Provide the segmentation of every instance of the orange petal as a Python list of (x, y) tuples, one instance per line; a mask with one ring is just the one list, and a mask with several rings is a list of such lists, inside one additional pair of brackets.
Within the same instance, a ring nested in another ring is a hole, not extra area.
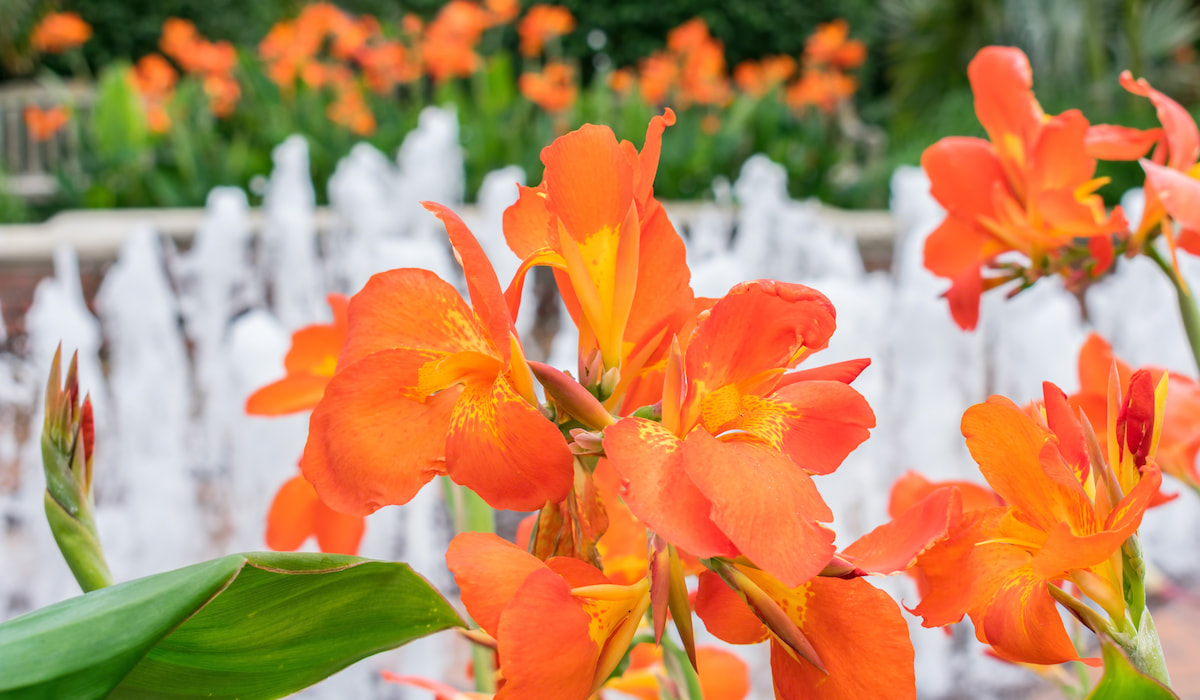
[(952, 481), (930, 482), (917, 472), (909, 471), (894, 483), (890, 496), (888, 513), (890, 517), (896, 518), (909, 509), (913, 507), (937, 489), (948, 486), (957, 488), (960, 493), (964, 512), (1003, 505), (1002, 500), (993, 492), (985, 487), (967, 481)]
[(1019, 49), (1010, 47), (988, 46), (979, 51), (968, 66), (968, 75), (975, 98), (975, 109), (978, 119), (987, 131), (992, 142), (1001, 144), (1007, 135), (1015, 136), (1022, 144), (1028, 144), (1042, 123), (1043, 112), (1032, 91), (1032, 72), (1027, 56)]
[(1011, 572), (996, 592), (982, 619), (975, 619), (977, 637), (986, 643), (990, 643), (999, 655), (1009, 660), (1035, 664), (1055, 664), (1078, 659), (1078, 655), (1066, 631), (1054, 600), (1048, 592), (1046, 580), (1034, 574), (1028, 566)]
[(365, 530), (365, 518), (359, 515), (346, 514), (335, 511), (319, 501), (316, 510), (316, 535), (318, 546), (322, 552), (350, 555), (357, 555)]
[(1124, 71), (1120, 77), (1120, 84), (1132, 93), (1147, 97), (1155, 107), (1160, 122), (1163, 126), (1169, 151), (1167, 165), (1172, 168), (1181, 170), (1190, 168), (1200, 157), (1200, 131), (1189, 112), (1172, 99), (1151, 87), (1145, 79), (1133, 80), (1132, 75), (1129, 71)]
[(324, 394), (326, 386), (330, 382), (330, 377), (310, 374), (293, 374), (261, 388), (248, 397), (245, 408), (246, 414), (266, 416), (282, 415), (310, 409), (317, 405)]
[(446, 446), (447, 471), (453, 480), (473, 490), (494, 508), (524, 511), (537, 510), (547, 503), (565, 500), (573, 482), (572, 456), (558, 427), (522, 398), (504, 376), (500, 375), (491, 383), (471, 382), (464, 386), (453, 411)]
[(690, 383), (703, 385), (708, 391), (754, 377), (768, 370), (791, 368), (798, 362), (803, 352), (812, 353), (825, 347), (836, 326), (834, 307), (824, 295), (806, 286), (770, 280), (757, 280), (738, 284), (719, 300), (698, 324), (687, 347), (687, 376)]
[(309, 436), (301, 463), (302, 472), (328, 505), (342, 512), (366, 515), (385, 505), (406, 503), (434, 476), (445, 473), (446, 435), (458, 390), (453, 388), (440, 392), (422, 403), (403, 390), (416, 384), (417, 369), (429, 356), (402, 350), (380, 351), (339, 371), (327, 386), (325, 395), (311, 416)]
[[(472, 351), (499, 357), (502, 352), (486, 334), (475, 314), (454, 287), (429, 270), (405, 268), (375, 274), (350, 301), (348, 337), (338, 361), (339, 368), (344, 368), (377, 351), (402, 348), (446, 352)], [(508, 339), (505, 335), (503, 345), (508, 348)]]
[(870, 358), (861, 358), (829, 364), (819, 367), (809, 368), (788, 373), (780, 380), (777, 389), (792, 384), (803, 381), (827, 380), (851, 384), (871, 363)]
[(273, 500), (267, 517), (266, 544), (270, 549), (278, 551), (293, 551), (298, 549), (315, 531), (316, 508), (320, 501), (312, 487), (302, 476), (296, 476), (283, 484)]
[(666, 127), (674, 125), (677, 117), (672, 109), (666, 108), (663, 115), (652, 117), (648, 126), (643, 147), (639, 155), (638, 168), (636, 175), (635, 196), (640, 203), (646, 203), (653, 195), (652, 189), (658, 166), (661, 152), (662, 137)]
[(1012, 402), (1002, 397), (993, 396), (985, 403), (972, 406), (963, 414), (962, 429), (968, 448), (987, 481), (1001, 498), (1020, 512), (1023, 520), (1046, 532), (1065, 520), (1069, 520), (1077, 532), (1094, 532), (1094, 511), (1088, 498), (1070, 468), (1059, 457), (1056, 462), (1042, 460), (1042, 450), (1049, 442), (1051, 435), (1046, 429), (1038, 425)]
[(789, 613), (812, 643), (828, 671), (827, 675), (789, 653), (774, 639), (771, 645), (771, 665), (777, 698), (810, 698), (814, 700), (855, 700), (861, 698), (916, 698), (914, 654), (906, 624), (894, 600), (862, 579), (847, 580), (817, 577), (795, 592), (798, 604), (789, 607)]
[(915, 571), (922, 594), (922, 602), (911, 612), (922, 617), (924, 627), (938, 627), (960, 621), (965, 614), (986, 601), (1011, 570), (1028, 562), (1030, 556), (1009, 544), (981, 544), (992, 536), (1006, 511), (1003, 507), (967, 512), (958, 526), (951, 529), (947, 538), (938, 542), (917, 558)]
[(542, 151), (541, 158), (545, 166), (544, 182), (548, 195), (547, 206), (577, 243), (583, 244), (597, 234), (607, 235), (618, 230), (632, 202), (634, 169), (625, 157), (612, 131), (608, 127), (586, 124), (579, 129), (560, 137)]
[(1147, 154), (1150, 149), (1164, 137), (1163, 129), (1152, 129), (1142, 130), (1117, 125), (1099, 124), (1089, 127), (1085, 141), (1086, 151), (1090, 157), (1102, 160), (1119, 161), (1127, 161), (1138, 160)]
[(1159, 165), (1143, 159), (1141, 164), (1146, 174), (1147, 185), (1153, 188), (1169, 215), (1186, 229), (1200, 229), (1200, 180), (1196, 180), (1183, 172)]
[[(994, 210), (992, 191), (998, 185), (1008, 188), (1008, 180), (991, 144), (981, 139), (969, 137), (945, 137), (926, 149), (921, 156), (921, 165), (930, 179), (930, 194), (950, 213), (969, 220), (979, 217), (992, 217)], [(935, 274), (945, 274), (936, 270)]]
[(501, 614), (528, 577), (533, 573), (547, 568), (545, 564), (521, 548), (490, 533), (465, 532), (458, 535), (451, 541), (446, 553), (447, 566), (454, 576), (464, 605), (474, 621), (484, 630), (494, 637), (498, 637)]
[(292, 344), (285, 358), (285, 368), (288, 374), (307, 373), (328, 376), (332, 375), (347, 332), (346, 327), (337, 327), (325, 324), (319, 324), (300, 329), (292, 335)]
[(748, 558), (792, 588), (821, 572), (834, 552), (834, 532), (819, 523), (832, 521), (832, 513), (822, 499), (810, 477), (783, 454), (759, 444), (738, 441), (722, 442), (698, 428), (684, 442), (682, 457), (686, 473), (712, 504), (712, 520)]
[(798, 465), (812, 474), (828, 474), (836, 470), (849, 453), (869, 437), (869, 429), (875, 427), (875, 417), (865, 398), (847, 384), (836, 381), (804, 381), (780, 388), (770, 398), (770, 402), (781, 408), (786, 416), (782, 424), (782, 446), (787, 455)]
[(508, 339), (512, 324), (502, 290), (491, 262), (473, 234), (457, 214), (445, 206), (431, 202), (422, 202), (423, 207), (435, 214), (444, 224), (456, 255), (462, 266), (473, 309), (498, 350), (503, 363), (507, 363), (510, 355)]
[(564, 700), (586, 700), (591, 692), (600, 649), (589, 634), (589, 617), (564, 580), (548, 569), (541, 569), (529, 575), (501, 614), (497, 638), (500, 663), (506, 680), (495, 700), (518, 700), (528, 698), (552, 698)]
[(710, 571), (705, 571), (700, 574), (694, 605), (696, 613), (704, 623), (709, 632), (719, 639), (732, 644), (755, 644), (768, 638), (769, 634), (768, 629), (741, 597), (716, 574)]
[(921, 501), (890, 522), (876, 528), (845, 548), (843, 555), (862, 571), (873, 574), (889, 574), (906, 570), (914, 563), (917, 557), (936, 542), (946, 538), (951, 528), (961, 520), (962, 508), (962, 496), (958, 489), (953, 487), (942, 487), (932, 492)]
[(727, 651), (711, 646), (699, 646), (696, 651), (697, 655), (698, 675), (703, 697), (707, 700), (742, 700), (750, 693), (749, 667), (741, 658)]
[(1084, 147), (1089, 128), (1089, 122), (1079, 110), (1069, 110), (1051, 118), (1042, 124), (1032, 148), (1027, 176), (1031, 190), (1038, 191), (1057, 189), (1073, 191), (1091, 178), (1095, 170), (1095, 160), (1088, 156)]
[(638, 418), (626, 418), (604, 430), (604, 447), (609, 462), (621, 479), (623, 499), (636, 517), (668, 541), (699, 557), (736, 556), (737, 550), (710, 518), (713, 505), (696, 486), (684, 471), (682, 463), (682, 441), (656, 423)]
[(964, 331), (974, 330), (977, 325), (979, 316), (979, 307), (983, 289), (983, 280), (981, 272), (981, 265), (976, 265), (963, 271), (952, 279), (951, 287), (944, 295), (947, 300), (953, 320)]
[(556, 250), (558, 243), (557, 231), (553, 218), (546, 205), (545, 189), (544, 185), (537, 188), (518, 186), (519, 192), (518, 200), (503, 213), (503, 229), (506, 240), (511, 250), (523, 261), (528, 259), (541, 250)]

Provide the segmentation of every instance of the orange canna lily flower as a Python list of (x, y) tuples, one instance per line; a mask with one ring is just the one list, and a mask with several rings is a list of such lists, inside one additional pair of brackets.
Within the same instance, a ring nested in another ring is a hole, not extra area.
[(652, 191), (664, 129), (674, 123), (674, 113), (668, 109), (664, 116), (652, 118), (641, 153), (629, 142), (618, 143), (610, 128), (590, 124), (559, 138), (541, 152), (545, 170), (542, 184), (536, 188), (522, 187), (518, 201), (504, 213), (504, 232), (510, 248), (523, 262), (506, 294), (515, 317), (525, 276), (534, 265), (554, 267), (559, 289), (580, 333), (580, 376), (585, 385), (598, 385), (607, 378), (602, 397), (610, 407), (622, 400), (639, 402), (634, 407), (659, 400), (662, 368), (672, 335), (680, 332), (695, 313), (684, 245)]
[[(946, 137), (924, 151), (921, 162), (930, 179), (932, 196), (948, 211), (944, 222), (926, 239), (925, 264), (932, 273), (952, 280), (947, 296), (954, 319), (962, 329), (973, 329), (977, 323), (979, 300), (983, 289), (1025, 275), (1033, 277), (1058, 269), (1061, 250), (1078, 238), (1092, 238), (1112, 249), (1111, 235), (1127, 227), (1120, 209), (1106, 215), (1102, 199), (1094, 192), (1105, 180), (1092, 178), (1096, 162), (1084, 149), (1090, 125), (1077, 109), (1051, 117), (1044, 114), (1032, 91), (1032, 73), (1027, 57), (1017, 48), (985, 47), (973, 58), (968, 71), (975, 97), (976, 112), (991, 141), (964, 137)], [(1011, 251), (1023, 253), (1032, 269), (985, 279), (983, 273), (1001, 254)]]
[(451, 0), (439, 12), (433, 21), (427, 26), (422, 47), (422, 56), (424, 64), (431, 77), (438, 82), (457, 77), (467, 77), (479, 69), (480, 59), (474, 49), (490, 22), (489, 12), (477, 3), (466, 0)]
[(495, 699), (526, 698), (554, 698), (558, 700), (586, 700), (604, 684), (625, 654), (650, 603), (649, 585), (646, 579), (631, 585), (617, 585), (589, 564), (573, 558), (555, 557), (543, 562), (522, 549), (489, 533), (462, 533), (453, 539), (446, 554), (447, 563), (461, 590), (462, 603), (484, 631), (496, 639), (502, 683)]
[(799, 78), (789, 85), (784, 96), (785, 103), (795, 112), (802, 112), (809, 107), (815, 107), (826, 113), (833, 113), (839, 104), (851, 97), (857, 89), (857, 82), (854, 78), (835, 71), (806, 68)]
[(667, 364), (661, 423), (630, 416), (604, 430), (604, 449), (610, 463), (622, 479), (624, 500), (639, 519), (668, 541), (701, 558), (746, 556), (793, 588), (820, 572), (834, 555), (833, 532), (822, 524), (832, 520), (832, 514), (816, 489), (811, 475), (831, 473), (867, 436), (876, 419), (863, 397), (847, 385), (867, 364), (861, 361), (785, 374), (807, 355), (826, 346), (835, 326), (833, 307), (822, 294), (800, 285), (763, 280), (739, 284), (700, 318), (684, 356), (676, 345)]
[[(696, 595), (696, 612), (713, 635), (732, 644), (754, 644), (770, 639), (772, 675), (776, 698), (810, 698), (814, 700), (855, 700), (868, 697), (915, 698), (914, 654), (906, 624), (895, 601), (863, 580), (816, 577), (791, 589), (765, 572), (743, 565), (733, 565), (737, 578), (767, 597), (788, 621), (767, 626), (750, 604), (712, 571), (702, 573)], [(780, 633), (776, 626), (789, 625), (801, 638), (809, 641), (807, 654), (816, 658), (821, 667), (802, 656)]]
[(385, 505), (407, 503), (432, 477), (442, 474), (473, 490), (495, 508), (529, 511), (564, 499), (573, 485), (572, 457), (561, 431), (539, 411), (532, 378), (494, 271), (475, 238), (457, 216), (441, 205), (425, 203), (445, 223), (452, 244), (463, 265), (473, 309), (449, 283), (424, 269), (402, 269), (376, 274), (349, 303), (347, 341), (339, 357), (337, 370), (311, 417), (309, 437), (302, 460), (302, 471), (325, 501), (341, 512), (367, 514)]
[[(1194, 489), (1200, 490), (1200, 475), (1197, 471), (1196, 459), (1200, 449), (1200, 383), (1182, 375), (1154, 367), (1142, 368), (1148, 374), (1147, 382), (1155, 387), (1166, 373), (1170, 378), (1162, 413), (1160, 441), (1156, 452), (1155, 461), (1162, 470)], [(1131, 390), (1134, 371), (1129, 365), (1113, 355), (1111, 346), (1099, 334), (1091, 333), (1080, 350), (1079, 367), (1080, 391), (1068, 398), (1072, 405), (1085, 413), (1094, 426), (1105, 425), (1109, 402), (1109, 380), (1115, 368), (1120, 393), (1127, 395)], [(1107, 431), (1097, 435), (1103, 453), (1107, 455)], [(1160, 496), (1155, 505), (1174, 498)]]
[(330, 121), (346, 128), (357, 135), (366, 136), (373, 134), (377, 128), (377, 124), (374, 114), (366, 103), (363, 93), (357, 85), (343, 85), (337, 89), (337, 98), (326, 108), (326, 114)]
[(321, 500), (312, 486), (303, 476), (298, 475), (283, 484), (274, 498), (267, 517), (266, 542), (270, 549), (278, 551), (295, 551), (310, 537), (315, 537), (321, 552), (356, 555), (366, 528), (363, 516), (341, 513), (333, 510)]
[(31, 45), (36, 51), (59, 54), (81, 45), (92, 36), (92, 27), (75, 12), (59, 12), (49, 14), (42, 18), (34, 28), (30, 36)]
[(790, 79), (796, 70), (796, 60), (786, 55), (766, 56), (760, 61), (745, 60), (734, 69), (734, 81), (740, 90), (752, 96), (761, 98)]
[(56, 105), (46, 109), (33, 105), (28, 105), (23, 112), (23, 119), (31, 137), (36, 142), (44, 142), (50, 140), (65, 127), (69, 120), (69, 113), (63, 105)]
[(1137, 470), (1136, 459), (1154, 453), (1153, 426), (1162, 412), (1156, 409), (1156, 397), (1135, 393), (1122, 406), (1123, 421), (1111, 410), (1107, 424), (1115, 434), (1118, 423), (1131, 429), (1123, 434), (1147, 437), (1135, 441), (1125, 437), (1111, 471), (1099, 452), (1088, 448), (1084, 430), (1061, 390), (1046, 382), (1044, 405), (1035, 417), (998, 395), (964, 413), (962, 428), (969, 449), (986, 479), (1006, 505), (966, 511), (957, 527), (917, 558), (916, 565), (929, 588), (914, 612), (923, 617), (925, 627), (948, 625), (970, 615), (979, 639), (1008, 661), (1051, 665), (1079, 658), (1055, 605), (1055, 600), (1071, 602), (1065, 593), (1050, 586), (1067, 578), (1101, 607), (1118, 626), (1127, 618), (1120, 551), (1124, 542), (1134, 535), (1162, 480), (1158, 468), (1144, 458), (1132, 479), (1117, 479), (1125, 463)]
[(489, 26), (497, 26), (507, 24), (513, 21), (520, 14), (520, 4), (519, 0), (484, 0), (484, 4), (489, 14)]
[[(734, 654), (714, 646), (700, 646), (696, 648), (697, 664), (697, 674), (701, 688), (701, 696), (706, 700), (743, 700), (750, 692), (749, 670), (745, 662)], [(662, 696), (662, 679), (666, 677), (663, 665), (661, 648), (651, 643), (641, 643), (630, 650), (630, 663), (622, 675), (611, 679), (603, 686), (603, 690), (617, 691), (644, 700), (659, 700)], [(606, 697), (602, 691), (601, 697)]]
[(520, 39), (519, 50), (523, 56), (532, 57), (540, 55), (544, 49), (546, 42), (570, 33), (575, 29), (576, 23), (575, 19), (569, 10), (562, 6), (538, 4), (530, 7), (518, 25), (518, 34)]

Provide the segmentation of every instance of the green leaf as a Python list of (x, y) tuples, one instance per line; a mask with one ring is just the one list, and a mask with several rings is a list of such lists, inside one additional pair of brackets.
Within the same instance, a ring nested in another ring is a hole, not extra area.
[(1102, 654), (1105, 671), (1100, 681), (1088, 696), (1088, 700), (1166, 700), (1179, 698), (1175, 693), (1158, 681), (1142, 673), (1135, 668), (1120, 647), (1112, 639), (1101, 637)]
[(365, 657), (463, 623), (451, 606), (430, 584), (404, 564), (325, 554), (253, 553), (230, 556), (97, 590), (0, 624), (0, 696), (5, 698), (196, 697), (274, 698), (298, 691)]

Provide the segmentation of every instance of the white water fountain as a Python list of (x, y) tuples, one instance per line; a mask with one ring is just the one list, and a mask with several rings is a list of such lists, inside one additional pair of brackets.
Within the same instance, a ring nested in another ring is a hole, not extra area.
[[(439, 221), (416, 203), (422, 199), (461, 205), (464, 178), (454, 114), (434, 110), (425, 112), (394, 162), (368, 145), (357, 146), (339, 165), (328, 189), (335, 219), (320, 236), (304, 140), (291, 138), (277, 149), (261, 229), (256, 232), (242, 191), (214, 189), (190, 249), (181, 253), (148, 230), (132, 231), (96, 298), (99, 321), (85, 307), (72, 252), (57, 253), (55, 277), (41, 282), (27, 320), (30, 357), (0, 357), (0, 422), (21, 414), (35, 416), (28, 436), (0, 423), (0, 464), (19, 463), (16, 479), (0, 480), (3, 562), (0, 572), (0, 620), (75, 594), (75, 583), (57, 555), (41, 513), (43, 485), (37, 445), (41, 408), (34, 405), (57, 342), (79, 351), (83, 386), (92, 392), (97, 411), (97, 519), (115, 575), (126, 579), (234, 551), (261, 549), (264, 517), (275, 488), (294, 474), (306, 431), (307, 417), (249, 418), (242, 409), (249, 392), (279, 376), (292, 329), (327, 318), (326, 292), (353, 293), (375, 272), (398, 266), (425, 266), (463, 287)], [(871, 403), (879, 421), (871, 439), (819, 485), (833, 508), (841, 546), (886, 520), (887, 492), (893, 480), (912, 467), (935, 479), (980, 479), (958, 432), (962, 411), (995, 391), (1025, 402), (1039, 395), (1041, 380), (1052, 380), (1069, 392), (1076, 388), (1075, 359), (1084, 334), (1075, 300), (1050, 280), (1010, 301), (987, 295), (978, 333), (957, 330), (940, 295), (946, 284), (922, 269), (922, 242), (942, 217), (920, 170), (900, 170), (892, 181), (897, 234), (891, 273), (865, 271), (851, 233), (828, 224), (815, 204), (788, 199), (784, 169), (759, 156), (748, 161), (732, 190), (738, 209), (712, 206), (671, 213), (687, 241), (696, 293), (717, 297), (741, 279), (768, 277), (809, 284), (826, 293), (838, 309), (839, 329), (818, 363), (868, 356), (873, 362), (855, 384)], [(1095, 288), (1090, 299), (1092, 323), (1134, 365), (1156, 363), (1194, 375), (1169, 288), (1149, 266), (1122, 260), (1120, 274)], [(969, 688), (972, 697), (991, 697), (1028, 685), (1027, 673), (980, 656), (967, 628), (950, 637), (913, 623), (921, 696), (940, 697)], [(385, 509), (370, 518), (362, 555), (407, 561), (443, 589), (452, 588), (442, 558), (449, 535), (438, 489), (431, 488), (406, 507)], [(445, 634), (366, 661), (307, 692), (311, 697), (428, 696), (381, 684), (379, 669), (457, 679), (467, 661), (453, 635)], [(1146, 518), (1150, 558), (1172, 576), (1200, 576), (1196, 498), (1188, 494)], [(468, 222), (506, 283), (519, 263), (504, 245), (500, 219), (525, 174), (512, 167), (488, 176)], [(568, 326), (551, 342), (550, 362), (572, 370), (576, 339)], [(881, 583), (911, 607), (917, 600), (906, 579), (899, 577)], [(537, 318), (526, 303), (518, 328), (528, 334)], [(1189, 276), (1200, 281), (1200, 265), (1184, 260)], [(101, 341), (109, 370), (101, 373)]]

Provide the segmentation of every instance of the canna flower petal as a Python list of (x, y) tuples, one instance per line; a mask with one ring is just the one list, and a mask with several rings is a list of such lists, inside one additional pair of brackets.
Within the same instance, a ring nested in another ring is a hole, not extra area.
[(266, 542), (270, 549), (278, 551), (295, 551), (311, 536), (315, 535), (321, 552), (356, 555), (366, 526), (363, 517), (341, 513), (331, 509), (322, 502), (311, 485), (301, 476), (297, 476), (284, 483), (274, 498), (267, 517)]
[(447, 565), (460, 589), (461, 600), (474, 621), (485, 631), (498, 638), (501, 613), (530, 575), (546, 568), (546, 564), (523, 549), (490, 533), (465, 532), (454, 537), (447, 550), (446, 559)]
[(936, 542), (948, 536), (949, 531), (961, 521), (963, 506), (963, 496), (957, 487), (939, 487), (890, 522), (876, 528), (845, 548), (842, 555), (863, 572), (884, 575), (904, 571), (911, 567), (920, 555)]
[(719, 639), (732, 644), (756, 644), (769, 638), (769, 630), (741, 597), (714, 572), (706, 570), (700, 574), (694, 605), (696, 614), (703, 620), (707, 630)]
[(1036, 140), (1032, 145), (1029, 167), (1027, 174), (1029, 187), (1035, 191), (1060, 190), (1071, 191), (1091, 178), (1097, 164), (1080, 146), (1088, 136), (1089, 122), (1079, 110), (1069, 110), (1046, 120), (1040, 126)]
[(547, 503), (565, 500), (573, 482), (573, 470), (568, 468), (572, 459), (567, 443), (558, 428), (520, 395), (503, 375), (498, 375), (492, 383), (470, 382), (463, 387), (454, 406), (445, 445), (448, 474), (455, 482), (471, 488), (494, 508), (525, 511), (537, 510)]
[(1200, 230), (1200, 181), (1190, 177), (1187, 173), (1156, 164), (1144, 159), (1140, 162), (1145, 172), (1147, 183), (1155, 192), (1169, 215), (1185, 229)]
[(832, 512), (822, 499), (810, 477), (783, 454), (752, 442), (717, 440), (703, 430), (694, 430), (683, 443), (683, 462), (686, 473), (712, 504), (711, 519), (744, 555), (793, 588), (821, 572), (834, 553), (834, 532), (820, 523), (832, 521)]
[(284, 415), (313, 408), (321, 400), (330, 377), (310, 374), (298, 374), (289, 376), (260, 388), (248, 397), (245, 409), (246, 413), (252, 415)]
[(621, 479), (623, 498), (634, 515), (666, 540), (699, 557), (736, 556), (738, 549), (710, 518), (713, 505), (685, 472), (683, 462), (683, 441), (657, 423), (639, 418), (625, 418), (604, 430), (604, 447), (609, 462)]
[(909, 471), (893, 484), (890, 496), (888, 512), (890, 517), (896, 518), (920, 502), (935, 491), (943, 487), (954, 487), (959, 491), (964, 512), (1002, 506), (1003, 502), (994, 492), (987, 488), (971, 482), (961, 481), (949, 481), (931, 482), (917, 472)]
[(1064, 626), (1054, 600), (1048, 591), (1046, 581), (1026, 566), (1009, 573), (994, 594), (993, 601), (980, 620), (975, 620), (977, 635), (981, 641), (991, 644), (996, 654), (1011, 661), (1038, 664), (1055, 664), (1076, 660), (1080, 658)]
[(1085, 140), (1087, 154), (1093, 158), (1114, 161), (1137, 160), (1145, 156), (1151, 148), (1164, 138), (1164, 129), (1154, 129), (1142, 130), (1117, 125), (1099, 124), (1090, 127)]
[(804, 356), (825, 347), (836, 326), (834, 308), (825, 296), (806, 286), (770, 280), (757, 280), (738, 284), (719, 300), (699, 322), (687, 347), (686, 374), (693, 387), (688, 395), (700, 395), (727, 385), (757, 378), (765, 372), (790, 368)]
[[(993, 191), (997, 185), (1003, 186), (1006, 182), (1006, 174), (989, 141), (971, 137), (945, 137), (926, 149), (922, 154), (921, 165), (929, 176), (932, 196), (949, 212), (968, 219), (981, 216), (994, 217), (994, 202)], [(975, 234), (983, 241), (990, 237), (980, 231)], [(948, 275), (950, 271), (940, 271), (930, 267), (937, 275)], [(961, 264), (952, 267), (959, 270)]]
[(850, 385), (871, 363), (870, 358), (859, 358), (813, 368), (808, 368), (786, 374), (779, 382), (779, 388), (803, 381), (835, 381)]
[(451, 388), (436, 394), (424, 402), (402, 388), (416, 386), (419, 368), (431, 358), (428, 354), (404, 350), (379, 351), (340, 370), (326, 386), (325, 396), (312, 413), (308, 440), (301, 463), (302, 472), (327, 504), (341, 512), (366, 515), (385, 505), (407, 503), (432, 477), (446, 473), (446, 436), (458, 391)]
[(1144, 78), (1134, 80), (1130, 71), (1123, 71), (1119, 78), (1122, 86), (1131, 93), (1147, 97), (1155, 107), (1159, 120), (1162, 125), (1168, 150), (1167, 166), (1179, 170), (1187, 170), (1200, 159), (1200, 131), (1191, 115), (1180, 104), (1152, 87)]
[(771, 667), (777, 698), (810, 698), (814, 700), (853, 700), (870, 697), (915, 698), (914, 654), (907, 626), (896, 603), (888, 595), (861, 579), (847, 580), (817, 577), (795, 591), (795, 605), (787, 607), (790, 616), (813, 643), (829, 673), (823, 673), (811, 664), (798, 659), (775, 640), (771, 646)]
[[(346, 367), (375, 352), (394, 349), (407, 349), (442, 353), (473, 352), (499, 357), (502, 350), (487, 335), (474, 313), (454, 287), (429, 270), (406, 268), (375, 274), (349, 302), (349, 328), (347, 340), (338, 360), (339, 367)], [(502, 340), (507, 349), (508, 339), (506, 334)]]
[(1041, 459), (1042, 449), (1052, 437), (1049, 431), (1037, 425), (1013, 403), (1004, 397), (994, 396), (984, 403), (973, 406), (963, 415), (962, 428), (969, 450), (989, 484), (1004, 501), (1021, 513), (1024, 520), (1047, 533), (1061, 522), (1068, 522), (1074, 532), (1093, 535), (1098, 529), (1092, 504), (1069, 466), (1061, 461), (1045, 461)]
[(502, 362), (507, 364), (510, 357), (510, 345), (506, 341), (513, 329), (512, 321), (496, 274), (482, 247), (458, 215), (443, 205), (431, 202), (422, 202), (423, 206), (438, 217), (445, 226), (453, 249), (463, 269), (473, 309), (492, 340)]
[(1027, 56), (1019, 49), (1010, 47), (988, 46), (979, 51), (968, 66), (968, 75), (975, 98), (975, 109), (978, 119), (1002, 154), (1023, 150), (1025, 144), (1029, 144), (1043, 121), (1044, 114), (1034, 95), (1032, 87), (1032, 70)]
[(563, 700), (586, 700), (591, 694), (600, 649), (589, 633), (590, 615), (578, 604), (567, 581), (545, 567), (528, 576), (501, 613), (497, 638), (500, 664), (506, 679), (495, 700), (534, 698), (559, 698)]

